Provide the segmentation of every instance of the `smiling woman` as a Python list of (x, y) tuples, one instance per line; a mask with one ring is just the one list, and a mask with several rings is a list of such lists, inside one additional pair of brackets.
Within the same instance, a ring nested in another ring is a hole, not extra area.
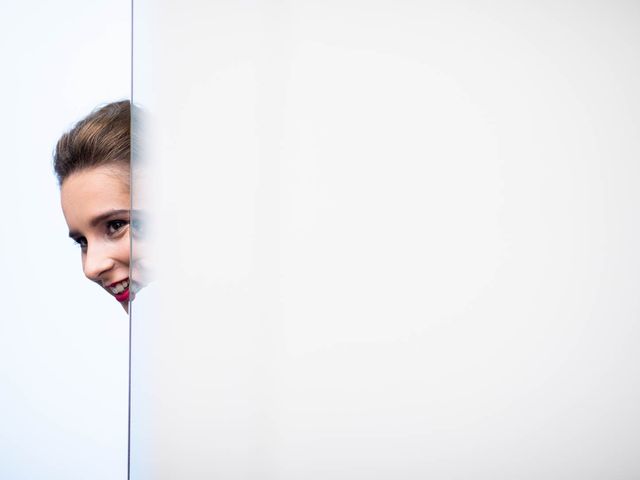
[(60, 185), (62, 209), (69, 229), (69, 236), (80, 246), (83, 270), (86, 277), (98, 284), (117, 300), (127, 313), (136, 288), (130, 280), (130, 161), (131, 146), (130, 133), (130, 101), (113, 102), (98, 109), (78, 123), (58, 141), (54, 157), (54, 168)]

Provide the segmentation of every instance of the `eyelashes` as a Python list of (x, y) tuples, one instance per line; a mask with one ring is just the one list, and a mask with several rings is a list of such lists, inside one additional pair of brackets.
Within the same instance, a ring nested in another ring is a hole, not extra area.
[(81, 250), (85, 251), (86, 250), (88, 245), (87, 241), (85, 237), (78, 237), (76, 238), (72, 238), (74, 245), (75, 245), (81, 248)]

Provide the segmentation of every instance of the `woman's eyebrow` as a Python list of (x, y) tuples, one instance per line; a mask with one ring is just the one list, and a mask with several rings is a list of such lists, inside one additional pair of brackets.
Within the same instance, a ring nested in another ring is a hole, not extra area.
[(116, 210), (111, 210), (101, 214), (93, 218), (90, 223), (91, 226), (94, 227), (103, 221), (109, 218), (114, 216), (125, 215), (129, 216), (131, 210), (127, 209), (120, 209)]

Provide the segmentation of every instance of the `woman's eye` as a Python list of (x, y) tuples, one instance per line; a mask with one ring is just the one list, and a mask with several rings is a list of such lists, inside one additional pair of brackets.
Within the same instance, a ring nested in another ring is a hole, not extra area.
[(128, 224), (128, 222), (123, 220), (112, 220), (107, 223), (107, 229), (109, 234), (114, 234), (116, 233), (123, 228)]
[(73, 238), (73, 240), (77, 246), (78, 245), (82, 250), (86, 250), (88, 245), (88, 243), (85, 237), (80, 237), (76, 238)]

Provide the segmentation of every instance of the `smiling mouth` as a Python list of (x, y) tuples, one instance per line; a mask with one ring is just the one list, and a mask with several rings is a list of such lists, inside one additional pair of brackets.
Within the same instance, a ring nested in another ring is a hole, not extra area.
[(113, 294), (117, 301), (122, 302), (127, 302), (129, 299), (129, 278), (112, 284), (107, 287), (108, 291)]

